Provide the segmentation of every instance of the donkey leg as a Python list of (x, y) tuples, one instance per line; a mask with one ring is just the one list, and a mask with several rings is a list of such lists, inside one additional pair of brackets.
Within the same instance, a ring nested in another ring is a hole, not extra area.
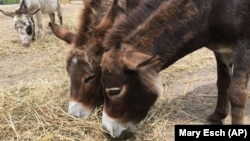
[(38, 26), (38, 33), (42, 35), (44, 34), (42, 23), (42, 17), (40, 9), (36, 14), (37, 28)]
[(217, 64), (217, 83), (218, 91), (217, 104), (214, 113), (209, 116), (208, 116), (207, 120), (210, 122), (218, 124), (222, 124), (223, 123), (223, 119), (225, 119), (228, 114), (228, 112), (229, 104), (227, 91), (229, 87), (232, 73), (233, 62), (232, 57), (232, 53), (216, 53), (215, 51), (215, 56)]
[(50, 13), (49, 12), (50, 21), (55, 23), (55, 16), (54, 12)]
[(246, 73), (244, 72), (239, 72), (235, 73), (232, 79), (232, 82), (229, 89), (229, 96), (230, 102), (232, 107), (231, 108), (232, 124), (244, 124), (245, 107), (247, 100), (247, 93), (246, 86), (244, 83), (248, 82), (248, 81), (245, 76), (246, 76)]
[(60, 23), (61, 26), (63, 24), (62, 13), (60, 2), (58, 0), (58, 9), (57, 7), (58, 16)]
[(250, 41), (248, 41), (240, 40), (238, 46), (242, 46), (240, 47), (244, 49), (238, 50), (236, 50), (234, 57), (235, 66), (234, 67), (234, 72), (232, 77), (231, 82), (228, 93), (229, 94), (229, 98), (231, 105), (232, 124), (244, 124), (244, 122), (245, 108), (248, 97), (247, 92), (247, 84), (249, 80), (250, 70), (250, 46)]

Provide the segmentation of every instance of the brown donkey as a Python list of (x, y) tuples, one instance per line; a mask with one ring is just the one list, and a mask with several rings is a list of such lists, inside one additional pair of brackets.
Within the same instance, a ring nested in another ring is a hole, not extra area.
[[(236, 1), (232, 0), (145, 0), (147, 4), (143, 5), (139, 5), (137, 9), (121, 20), (117, 20), (104, 39), (104, 52), (101, 63), (102, 71), (102, 82), (104, 90), (104, 105), (102, 121), (104, 127), (112, 134), (116, 137), (122, 137), (125, 133), (134, 131), (136, 124), (145, 118), (150, 108), (155, 102), (162, 91), (162, 88), (158, 73), (171, 65), (181, 58), (203, 47), (207, 47), (214, 52), (217, 63), (217, 81), (218, 93), (217, 104), (214, 113), (208, 117), (209, 122), (222, 123), (223, 119), (228, 115), (229, 103), (231, 104), (232, 124), (244, 124), (244, 119), (245, 107), (247, 100), (247, 85), (250, 73), (250, 13), (250, 0), (240, 0)], [(145, 20), (135, 28), (135, 24), (141, 20)], [(146, 15), (152, 11), (150, 16)], [(153, 6), (157, 4), (161, 6)]]
[(78, 117), (85, 117), (89, 116), (96, 106), (103, 104), (104, 101), (103, 96), (103, 90), (100, 82), (101, 78), (101, 73), (100, 62), (103, 51), (102, 45), (102, 41), (106, 32), (112, 25), (116, 17), (120, 16), (123, 12), (132, 10), (139, 2), (139, 0), (127, 1), (123, 0), (118, 2), (117, 0), (109, 0), (105, 1), (101, 0), (86, 0), (84, 3), (84, 9), (81, 11), (80, 24), (76, 34), (69, 31), (54, 23), (49, 24), (52, 30), (57, 37), (72, 45), (69, 50), (67, 60), (67, 69), (70, 79), (70, 98), (68, 110), (68, 114)]

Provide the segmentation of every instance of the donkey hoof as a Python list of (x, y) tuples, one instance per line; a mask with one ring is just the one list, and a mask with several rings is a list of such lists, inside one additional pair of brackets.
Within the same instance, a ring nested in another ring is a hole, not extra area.
[(29, 46), (30, 48), (30, 44), (28, 43), (24, 43), (26, 44), (22, 44), (23, 46), (28, 48)]
[(207, 120), (208, 124), (215, 125), (222, 125), (224, 122), (223, 118), (222, 118), (216, 114), (213, 114), (209, 116), (208, 115)]

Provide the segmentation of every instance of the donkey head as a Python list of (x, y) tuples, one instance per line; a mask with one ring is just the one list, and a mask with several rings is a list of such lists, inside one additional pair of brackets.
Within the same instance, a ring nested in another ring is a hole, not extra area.
[(93, 110), (97, 106), (103, 104), (103, 90), (100, 81), (101, 77), (101, 73), (100, 62), (103, 51), (101, 45), (106, 31), (111, 27), (114, 20), (120, 10), (117, 0), (114, 0), (112, 5), (107, 13), (103, 18), (101, 22), (95, 23), (98, 12), (99, 5), (102, 4), (100, 0), (89, 0), (84, 3), (85, 7), (81, 16), (81, 20), (80, 27), (76, 34), (70, 32), (65, 29), (54, 23), (50, 23), (49, 25), (56, 36), (70, 44), (71, 44), (67, 59), (67, 71), (69, 75), (70, 79), (70, 99), (68, 113), (75, 116), (80, 117), (87, 117)]
[(139, 34), (144, 36), (134, 36), (138, 33), (144, 33), (140, 30), (145, 28), (145, 31), (151, 31), (147, 23), (147, 22), (164, 1), (160, 0), (155, 0), (154, 3), (146, 0), (141, 2), (137, 9), (132, 12), (127, 14), (125, 18), (117, 19), (113, 26), (106, 35), (103, 44), (104, 51), (101, 62), (102, 74), (101, 80), (104, 91), (104, 102), (102, 122), (103, 126), (116, 138), (127, 138), (131, 133), (135, 131), (136, 125), (138, 123), (145, 118), (150, 108), (155, 102), (159, 94), (162, 94), (162, 86), (158, 74), (162, 67), (162, 58), (155, 54), (154, 49), (149, 47), (152, 39), (145, 35)]
[(105, 100), (102, 121), (104, 127), (114, 136), (118, 138), (122, 138), (126, 137), (130, 133), (135, 131), (136, 124), (145, 118), (150, 108), (154, 103), (159, 95), (162, 91), (162, 88), (157, 69), (157, 65), (159, 62), (159, 58), (143, 53), (133, 49), (130, 45), (126, 44), (122, 44), (119, 48), (112, 48), (108, 51), (103, 54), (101, 65), (102, 69), (102, 82), (104, 90), (104, 96)]
[(0, 12), (1, 12), (5, 15), (13, 18), (14, 23), (14, 27), (17, 32), (18, 33), (21, 40), (22, 44), (23, 45), (27, 47), (28, 47), (33, 40), (35, 40), (35, 24), (33, 19), (32, 16), (33, 15), (39, 11), (41, 9), (39, 9), (32, 13), (29, 11), (25, 3), (25, 1), (22, 1), (20, 6), (16, 11), (12, 12), (6, 12), (2, 10), (0, 10)]

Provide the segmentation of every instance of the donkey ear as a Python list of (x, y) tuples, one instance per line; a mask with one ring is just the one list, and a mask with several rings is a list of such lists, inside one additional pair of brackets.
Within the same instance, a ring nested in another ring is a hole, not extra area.
[(13, 13), (15, 12), (7, 12), (0, 9), (0, 13), (1, 12), (5, 15), (13, 18), (15, 14)]
[(110, 8), (109, 9), (109, 10), (105, 16), (96, 28), (95, 35), (95, 36), (104, 37), (105, 34), (109, 28), (111, 28), (117, 16), (118, 16), (123, 13), (125, 13), (124, 9), (121, 8), (118, 3), (118, 0), (113, 0), (113, 2)]
[(151, 68), (159, 72), (161, 68), (160, 67), (159, 63), (161, 62), (161, 58), (158, 56), (153, 56), (143, 53), (142, 53), (138, 51), (134, 51), (132, 50), (133, 51), (128, 51), (123, 58), (123, 62), (125, 65), (127, 67), (132, 70), (140, 70), (144, 69)]
[(15, 13), (22, 14), (29, 14), (29, 11), (25, 2), (25, 0), (23, 0), (20, 5), (20, 6), (15, 12)]
[(57, 24), (53, 22), (49, 22), (49, 26), (54, 34), (59, 38), (63, 40), (69, 44), (71, 44), (73, 41), (75, 37), (75, 34), (62, 27)]

